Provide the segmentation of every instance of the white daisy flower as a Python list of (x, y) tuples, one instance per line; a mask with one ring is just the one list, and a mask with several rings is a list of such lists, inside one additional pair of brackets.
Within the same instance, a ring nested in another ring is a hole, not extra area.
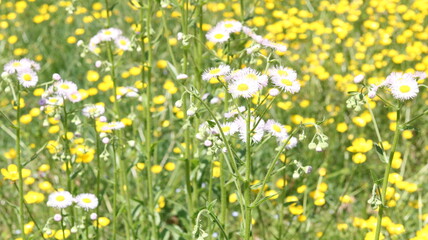
[(49, 97), (48, 99), (47, 97), (46, 104), (46, 105), (57, 106), (62, 106), (63, 104), (63, 98), (61, 97)]
[(215, 26), (218, 27), (219, 27), (230, 33), (233, 33), (240, 32), (242, 28), (242, 24), (238, 21), (234, 20), (228, 20), (220, 22)]
[[(287, 149), (291, 149), (297, 146), (298, 142), (298, 139), (295, 137), (291, 137), (286, 146)], [(289, 136), (285, 136), (282, 138), (278, 138), (279, 145), (283, 145), (287, 140)]]
[(231, 83), (228, 88), (228, 92), (232, 94), (233, 98), (243, 97), (245, 98), (249, 98), (253, 96), (259, 91), (260, 87), (258, 83), (254, 81), (249, 81), (245, 79), (240, 79)]
[(230, 33), (221, 28), (213, 28), (206, 34), (206, 38), (210, 41), (214, 43), (223, 43), (230, 39)]
[[(234, 122), (226, 122), (228, 123), (221, 124), (221, 129), (226, 136), (235, 134), (238, 130), (239, 129), (238, 125)], [(216, 130), (214, 130), (218, 133), (220, 133), (220, 131), (216, 125)]]
[(409, 100), (415, 98), (419, 92), (418, 83), (413, 79), (405, 79), (407, 80), (396, 81), (391, 84), (391, 92), (394, 98), (403, 101)]
[(97, 35), (101, 41), (110, 41), (118, 39), (122, 34), (122, 32), (120, 29), (114, 28), (109, 28), (107, 29), (103, 29), (99, 31)]
[(418, 71), (414, 73), (413, 76), (413, 77), (418, 79), (420, 80), (424, 80), (427, 76), (428, 75), (424, 72), (422, 71)]
[(21, 85), (26, 88), (33, 87), (37, 84), (38, 80), (38, 77), (36, 73), (30, 69), (28, 70), (30, 71), (19, 71), (17, 77)]
[(84, 193), (76, 196), (74, 200), (78, 206), (86, 210), (87, 211), (90, 209), (95, 209), (98, 205), (98, 199), (94, 194), (88, 193)]
[(214, 78), (221, 76), (228, 75), (231, 70), (230, 66), (222, 64), (222, 65), (205, 70), (203, 74), (202, 75), (202, 79), (206, 81), (208, 81)]
[(117, 99), (120, 99), (122, 97), (127, 97), (134, 98), (139, 96), (138, 91), (138, 89), (133, 87), (121, 87), (117, 89), (118, 94)]
[(91, 52), (95, 52), (96, 48), (97, 48), (99, 43), (101, 43), (101, 40), (97, 34), (96, 36), (92, 37), (89, 42), (88, 48)]
[(32, 60), (27, 58), (24, 58), (20, 60), (21, 64), (24, 66), (28, 66), (33, 70), (37, 72), (41, 69), (40, 64), (39, 64), (36, 62)]
[[(250, 130), (254, 128), (255, 124), (258, 123), (257, 127), (251, 133), (251, 141), (254, 142), (260, 142), (262, 139), (264, 135), (265, 123), (265, 121), (259, 118), (257, 118), (251, 117), (250, 122)], [(246, 143), (246, 135), (247, 131), (246, 124), (246, 119), (240, 117), (235, 120), (235, 122), (238, 126), (239, 135), (241, 140)]]
[(50, 207), (62, 209), (72, 205), (73, 201), (73, 198), (71, 194), (67, 191), (59, 191), (51, 194), (50, 194), (48, 199), (47, 206)]
[(80, 92), (76, 91), (76, 92), (71, 93), (67, 96), (68, 100), (74, 103), (80, 102), (82, 100), (82, 96)]
[(131, 42), (127, 37), (121, 36), (119, 37), (115, 40), (115, 42), (116, 46), (120, 49), (126, 51), (132, 50), (131, 49)]
[(82, 113), (85, 117), (92, 118), (96, 118), (100, 116), (105, 113), (105, 108), (103, 106), (99, 105), (88, 105), (83, 108)]
[(280, 92), (277, 88), (273, 88), (269, 89), (269, 92), (268, 92), (270, 96), (274, 96), (273, 97), (277, 96)]
[(300, 83), (296, 80), (289, 80), (291, 79), (287, 77), (283, 77), (275, 76), (277, 77), (273, 77), (272, 80), (274, 85), (280, 88), (286, 92), (292, 93), (292, 94), (296, 93), (300, 91)]
[(296, 71), (290, 68), (281, 66), (277, 66), (279, 67), (274, 67), (269, 69), (268, 71), (268, 75), (273, 78), (274, 77), (287, 78), (292, 81), (294, 81), (297, 79), (297, 75)]
[(36, 71), (36, 72), (40, 70), (40, 65), (37, 63), (29, 59), (25, 58), (24, 58), (20, 60), (13, 60), (4, 65), (4, 71), (10, 74), (18, 73), (19, 72), (23, 72)]
[(62, 80), (55, 82), (53, 86), (54, 88), (54, 89), (58, 95), (64, 97), (68, 97), (70, 94), (75, 93), (78, 89), (78, 88), (76, 84), (70, 81)]
[(288, 134), (284, 126), (281, 125), (281, 124), (274, 120), (268, 120), (265, 125), (265, 130), (269, 133), (278, 138), (283, 138), (288, 136)]
[(251, 82), (256, 82), (259, 86), (263, 87), (267, 85), (268, 83), (268, 77), (265, 75), (260, 73), (254, 69), (250, 68), (245, 68), (233, 72), (233, 73), (229, 75), (228, 79), (233, 81), (234, 80), (243, 80)]
[(125, 127), (124, 123), (117, 121), (119, 122), (111, 122), (103, 126), (102, 127), (101, 129), (102, 131), (117, 130), (121, 129)]

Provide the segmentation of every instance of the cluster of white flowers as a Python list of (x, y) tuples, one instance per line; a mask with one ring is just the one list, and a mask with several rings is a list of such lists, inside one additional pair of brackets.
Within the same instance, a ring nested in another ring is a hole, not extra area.
[(73, 197), (71, 193), (67, 191), (58, 191), (50, 194), (48, 198), (47, 205), (49, 207), (57, 208), (59, 209), (63, 209), (68, 207), (75, 203), (80, 207), (86, 210), (87, 211), (90, 209), (95, 209), (98, 205), (98, 199), (94, 194), (88, 193), (84, 193), (80, 194), (75, 197)]
[[(226, 136), (232, 136), (236, 134), (240, 137), (238, 138), (245, 143), (247, 131), (246, 119), (242, 116), (242, 112), (246, 111), (245, 107), (241, 106), (226, 113), (225, 118), (229, 120), (223, 123), (219, 126), (209, 127), (208, 122), (201, 124), (199, 128), (199, 132), (196, 137), (200, 140), (203, 140), (206, 147), (211, 147), (212, 143), (216, 141), (219, 137), (221, 132)], [(289, 140), (289, 135), (285, 127), (276, 121), (271, 119), (266, 121), (258, 117), (251, 117), (250, 121), (251, 141), (253, 143), (261, 142), (264, 136), (271, 136), (275, 137), (279, 145), (284, 144), (288, 139), (287, 146), (288, 149), (295, 147), (298, 141), (296, 137), (291, 137)]]
[(285, 45), (273, 42), (255, 33), (248, 27), (244, 26), (239, 22), (235, 20), (228, 20), (220, 22), (214, 27), (206, 34), (206, 38), (211, 42), (216, 43), (223, 43), (229, 40), (231, 33), (237, 33), (241, 31), (249, 37), (256, 43), (262, 46), (276, 50), (280, 52), (284, 52), (288, 49)]
[(89, 47), (88, 47), (90, 51), (95, 52), (98, 45), (99, 44), (103, 42), (107, 42), (114, 41), (116, 47), (122, 50), (126, 51), (130, 51), (131, 49), (131, 41), (126, 37), (122, 35), (122, 31), (120, 29), (114, 28), (110, 28), (106, 29), (103, 29), (99, 31), (96, 35), (91, 38), (89, 43)]
[(415, 98), (419, 92), (419, 86), (417, 80), (426, 78), (426, 74), (422, 72), (417, 72), (414, 74), (398, 72), (393, 72), (381, 83), (378, 85), (372, 84), (369, 91), (368, 95), (371, 99), (375, 97), (379, 89), (384, 87), (390, 89), (393, 97), (398, 100), (403, 101), (409, 100)]
[(64, 100), (68, 100), (74, 103), (82, 101), (82, 96), (78, 90), (77, 86), (74, 82), (63, 80), (59, 74), (55, 73), (53, 76), (54, 83), (43, 93), (41, 101), (42, 105), (57, 106), (61, 106), (64, 102)]
[(13, 60), (7, 63), (4, 67), (4, 72), (2, 73), (2, 77), (10, 76), (11, 75), (15, 75), (17, 78), (20, 84), (21, 85), (26, 88), (33, 87), (37, 85), (38, 79), (37, 73), (40, 69), (40, 65), (34, 61), (26, 58), (24, 58), (20, 60)]
[[(272, 83), (275, 87), (280, 88), (282, 91), (294, 94), (300, 91), (300, 84), (297, 79), (297, 74), (293, 69), (281, 66), (272, 68), (268, 70), (268, 75), (263, 74), (249, 67), (242, 69), (232, 71), (228, 65), (221, 64), (220, 66), (208, 69), (202, 74), (202, 79), (209, 82), (211, 79), (226, 80), (229, 93), (235, 98), (241, 97), (248, 98), (253, 97), (258, 92), (268, 85), (270, 77)], [(272, 89), (268, 92), (273, 94), (271, 96), (276, 96), (279, 92)]]

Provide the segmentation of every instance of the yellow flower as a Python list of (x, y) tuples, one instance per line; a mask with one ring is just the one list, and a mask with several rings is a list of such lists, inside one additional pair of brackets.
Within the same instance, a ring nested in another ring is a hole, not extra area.
[[(110, 224), (110, 220), (106, 217), (99, 217), (98, 220), (99, 225), (98, 226), (99, 228), (107, 226)], [(93, 220), (93, 225), (96, 226), (97, 226), (97, 220), (95, 220), (94, 222)]]
[(164, 167), (167, 171), (171, 171), (175, 170), (175, 163), (171, 162), (167, 162), (169, 163), (166, 163)]
[[(18, 168), (15, 164), (10, 164), (7, 169), (3, 168), (2, 167), (1, 172), (5, 180), (8, 180), (15, 181), (19, 179), (19, 175)], [(21, 172), (22, 176), (22, 178), (26, 178), (31, 175), (31, 170), (23, 168)]]
[(347, 151), (354, 153), (365, 153), (371, 150), (373, 146), (373, 141), (371, 140), (366, 140), (363, 138), (357, 138), (355, 139), (354, 139), (351, 146), (347, 148)]
[(60, 240), (65, 239), (69, 237), (71, 233), (70, 230), (66, 229), (64, 231), (60, 230), (56, 231), (55, 236), (54, 234), (55, 239), (56, 239)]
[(365, 154), (363, 153), (357, 153), (352, 156), (352, 161), (357, 164), (360, 164), (365, 162), (367, 158)]
[(153, 165), (151, 168), (152, 173), (157, 174), (161, 172), (162, 170), (162, 166), (158, 165)]
[(45, 196), (41, 193), (33, 191), (29, 191), (28, 193), (24, 195), (24, 199), (27, 204), (33, 204), (43, 202), (45, 200)]

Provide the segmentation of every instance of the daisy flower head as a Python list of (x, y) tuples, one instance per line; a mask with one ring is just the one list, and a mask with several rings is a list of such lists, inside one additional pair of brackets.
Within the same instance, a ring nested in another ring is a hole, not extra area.
[(263, 87), (267, 85), (268, 83), (268, 77), (265, 75), (260, 73), (254, 69), (250, 68), (245, 68), (233, 72), (229, 77), (229, 79), (233, 81), (238, 79), (245, 80), (251, 82), (256, 82), (259, 86)]
[(76, 196), (74, 200), (78, 206), (86, 210), (87, 211), (91, 209), (95, 209), (98, 205), (98, 199), (94, 194), (88, 193), (84, 193)]
[(65, 208), (72, 205), (73, 201), (73, 196), (67, 191), (58, 191), (49, 195), (47, 206), (50, 207), (61, 209)]
[(37, 84), (38, 80), (38, 77), (36, 73), (30, 69), (27, 71), (19, 71), (17, 77), (19, 82), (22, 86), (26, 88), (33, 87)]
[(74, 103), (80, 102), (82, 100), (82, 96), (80, 92), (78, 91), (74, 91), (76, 92), (71, 93), (68, 95), (67, 96), (68, 100)]
[(418, 79), (419, 80), (424, 80), (427, 76), (428, 75), (424, 72), (422, 71), (418, 71), (414, 73), (413, 76), (413, 77)]
[(222, 28), (218, 27), (212, 29), (206, 34), (206, 38), (211, 42), (216, 43), (223, 43), (230, 39), (230, 33)]
[(101, 130), (104, 131), (117, 130), (121, 129), (125, 127), (124, 123), (117, 121), (119, 122), (111, 122), (103, 126), (102, 126)]
[(229, 84), (228, 91), (231, 93), (233, 98), (243, 97), (246, 98), (250, 98), (254, 96), (260, 89), (260, 87), (258, 83), (254, 81), (249, 81), (245, 79), (239, 79)]
[(222, 64), (221, 66), (210, 68), (204, 71), (204, 72), (202, 75), (202, 79), (206, 81), (208, 81), (212, 79), (213, 78), (215, 78), (229, 74), (229, 73), (231, 70), (230, 66)]
[(289, 136), (285, 136), (282, 138), (278, 138), (279, 142), (279, 145), (283, 145), (287, 140), (289, 141), (287, 142), (286, 147), (287, 149), (291, 149), (296, 147), (298, 143), (298, 139), (295, 137), (291, 137), (289, 140), (288, 139)]
[(78, 89), (76, 84), (70, 81), (62, 80), (59, 81), (54, 83), (54, 89), (58, 95), (63, 97), (67, 97), (71, 94), (76, 92)]
[(101, 116), (105, 112), (105, 108), (103, 106), (99, 105), (95, 105), (91, 104), (92, 105), (85, 106), (82, 111), (82, 113), (85, 117), (92, 118), (96, 118)]
[(393, 82), (390, 87), (391, 88), (391, 92), (394, 98), (403, 101), (409, 100), (415, 98), (419, 92), (418, 84), (417, 81), (412, 78), (410, 79), (409, 79)]
[(46, 105), (55, 106), (62, 106), (63, 104), (63, 98), (61, 97), (55, 96), (57, 97), (50, 97), (46, 99), (46, 103), (45, 103)]
[(89, 43), (88, 48), (90, 51), (95, 53), (98, 46), (101, 42), (100, 36), (96, 35), (90, 39)]
[[(235, 122), (226, 122), (228, 123), (221, 124), (221, 130), (226, 136), (236, 134), (234, 133), (238, 132), (239, 127), (238, 126)], [(217, 128), (213, 131), (218, 134), (220, 133), (220, 130), (217, 125), (216, 127)]]
[(282, 138), (281, 139), (288, 136), (288, 134), (284, 126), (281, 125), (281, 124), (274, 120), (268, 120), (265, 125), (265, 130), (269, 133), (278, 138)]
[(274, 85), (280, 88), (286, 92), (288, 92), (292, 94), (296, 93), (300, 91), (300, 83), (296, 80), (292, 80), (292, 78), (276, 76), (272, 78), (272, 80)]
[(268, 71), (268, 75), (273, 78), (274, 77), (287, 78), (292, 81), (294, 81), (297, 79), (297, 75), (296, 71), (290, 68), (281, 66), (277, 66), (279, 67), (274, 67), (269, 69)]
[(6, 72), (10, 74), (14, 74), (20, 72), (36, 71), (36, 72), (40, 70), (40, 65), (34, 61), (26, 58), (24, 58), (20, 60), (13, 60), (4, 65), (4, 72)]
[(131, 42), (128, 38), (123, 36), (119, 36), (115, 41), (115, 43), (117, 47), (118, 48), (122, 50), (127, 51), (131, 50)]
[(101, 41), (110, 41), (118, 39), (122, 34), (122, 32), (120, 29), (114, 28), (109, 28), (107, 29), (103, 29), (98, 32), (98, 36)]
[(227, 20), (219, 22), (216, 26), (221, 28), (230, 33), (233, 33), (240, 32), (242, 28), (242, 24), (238, 21), (234, 20)]
[(120, 99), (122, 97), (127, 97), (134, 98), (139, 96), (138, 91), (138, 89), (133, 87), (120, 87), (118, 90), (118, 94), (117, 99)]

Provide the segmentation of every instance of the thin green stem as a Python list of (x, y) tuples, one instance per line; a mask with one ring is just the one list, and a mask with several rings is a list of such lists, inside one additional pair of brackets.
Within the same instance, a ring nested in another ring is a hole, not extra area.
[(245, 168), (245, 180), (244, 187), (245, 209), (244, 222), (245, 220), (244, 227), (245, 227), (244, 232), (244, 239), (247, 240), (251, 239), (251, 227), (252, 219), (251, 198), (251, 185), (250, 187), (251, 181), (252, 162), (251, 155), (251, 115), (250, 100), (248, 100), (247, 105), (246, 128), (246, 152), (245, 159), (246, 157)]
[(93, 127), (95, 135), (96, 147), (96, 155), (95, 153), (97, 168), (97, 175), (96, 190), (96, 194), (98, 199), (100, 203), (96, 210), (97, 217), (96, 222), (97, 222), (96, 227), (96, 239), (98, 240), (99, 238), (99, 211), (101, 203), (102, 198), (100, 189), (101, 173), (101, 168), (100, 149), (100, 142), (99, 135), (97, 131), (96, 125), (96, 121), (97, 120), (93, 119)]
[(15, 128), (16, 134), (16, 144), (17, 162), (18, 168), (19, 182), (18, 186), (20, 187), (18, 188), (19, 194), (19, 205), (20, 213), (19, 220), (20, 224), (21, 234), (24, 240), (28, 239), (24, 233), (25, 228), (24, 207), (24, 195), (23, 191), (24, 185), (22, 174), (21, 152), (21, 147), (20, 143), (21, 135), (21, 126), (20, 122), (21, 114), (21, 103), (20, 105), (21, 93), (20, 84), (17, 84), (18, 91), (16, 105), (17, 103), (16, 118), (17, 123)]
[[(152, 0), (148, 0), (146, 13), (142, 7), (140, 11), (141, 26), (143, 30), (144, 20), (146, 23), (145, 35), (147, 38), (147, 60), (144, 55), (144, 50), (142, 56), (142, 64), (143, 66), (142, 77), (146, 84), (146, 95), (145, 104), (144, 108), (146, 117), (145, 146), (146, 155), (147, 177), (148, 204), (151, 226), (151, 238), (156, 240), (159, 239), (158, 230), (155, 219), (155, 210), (153, 188), (153, 176), (151, 171), (152, 161), (155, 161), (152, 157), (152, 116), (150, 111), (151, 107), (152, 89), (152, 77), (151, 75), (153, 58), (152, 41), (151, 33), (152, 29)], [(145, 51), (144, 37), (143, 35), (141, 40), (142, 42), (143, 48)], [(147, 73), (145, 73), (145, 66), (147, 69)]]
[(379, 206), (379, 210), (377, 218), (377, 222), (375, 236), (375, 240), (379, 240), (382, 224), (382, 219), (384, 214), (384, 210), (386, 205), (386, 190), (387, 190), (389, 174), (391, 169), (391, 165), (398, 143), (400, 135), (401, 122), (400, 117), (400, 108), (396, 111), (397, 123), (395, 131), (391, 150), (388, 161), (386, 164), (385, 168), (385, 172), (382, 185), (382, 189), (380, 194), (381, 196), (381, 200), (382, 204)]

